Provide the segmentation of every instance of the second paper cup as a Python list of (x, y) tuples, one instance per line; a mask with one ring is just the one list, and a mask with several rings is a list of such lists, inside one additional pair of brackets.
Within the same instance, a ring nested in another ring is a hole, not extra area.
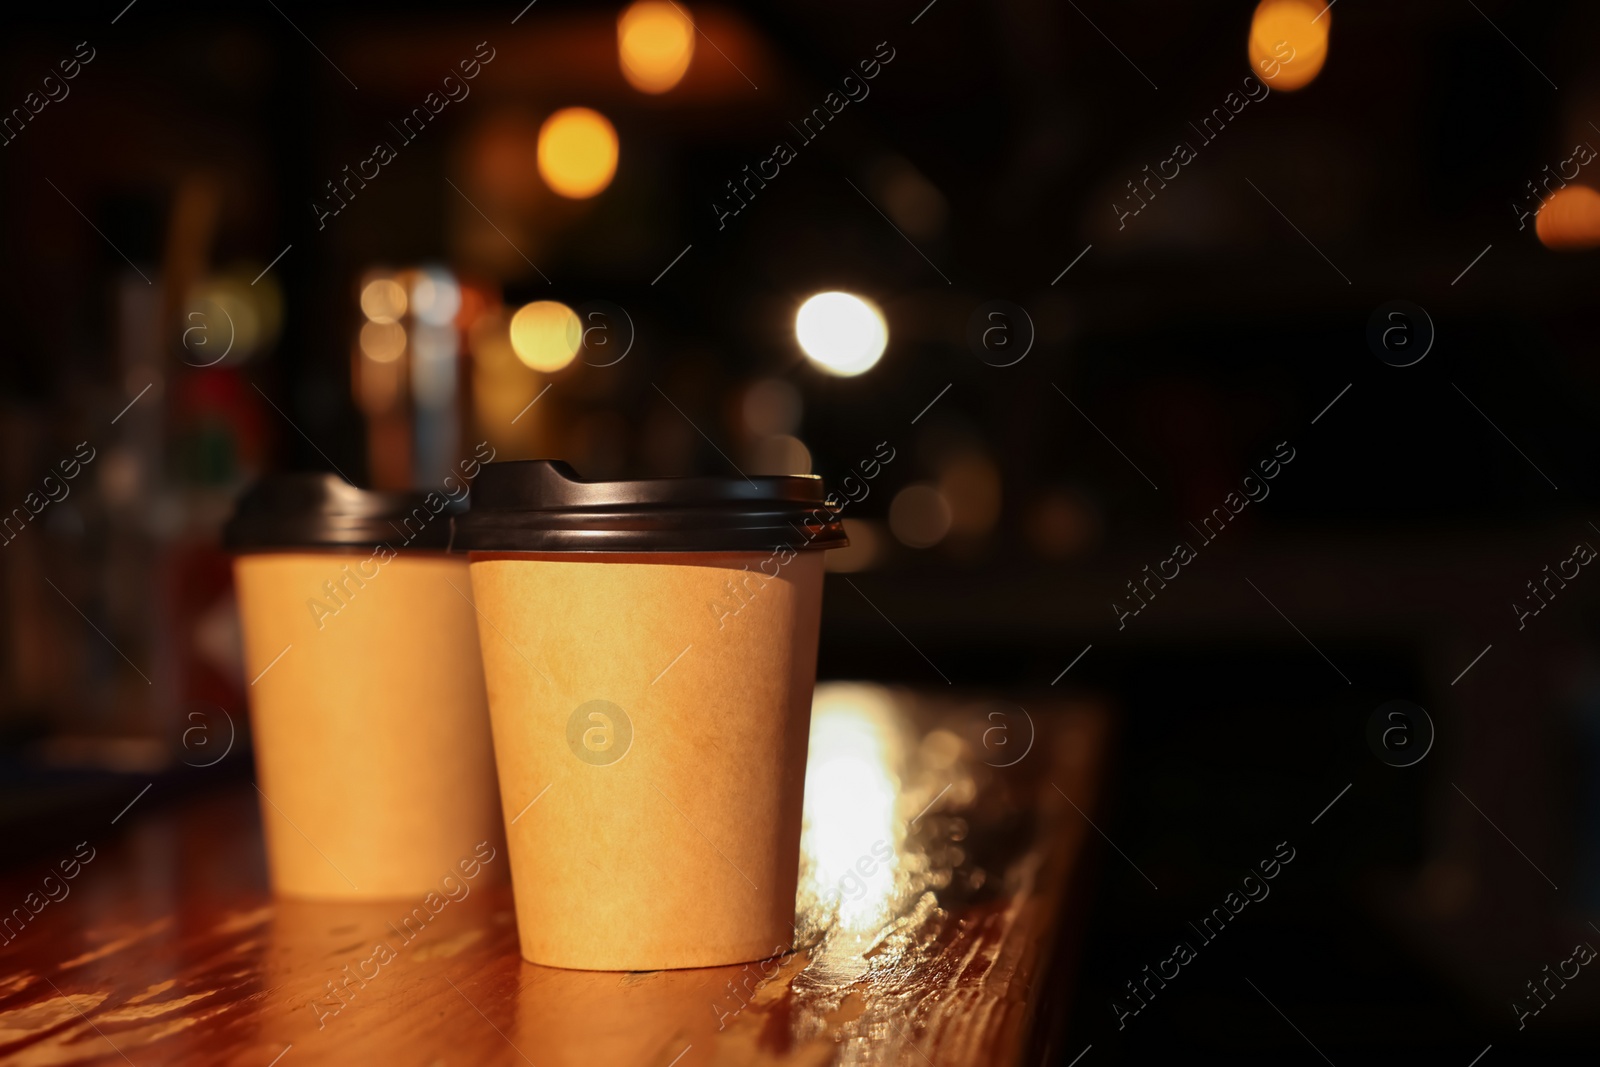
[(243, 631), (259, 795), (271, 882), (278, 894), (311, 899), (425, 899), (500, 845), (502, 835), (485, 695), (466, 565), (448, 550), (449, 517), (439, 494), (370, 492), (353, 487), (334, 475), (285, 475), (268, 478), (245, 495), (225, 534), (234, 562)]

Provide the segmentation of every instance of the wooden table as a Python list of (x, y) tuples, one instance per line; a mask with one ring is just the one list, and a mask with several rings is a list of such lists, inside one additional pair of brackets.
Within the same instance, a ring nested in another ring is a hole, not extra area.
[[(1107, 716), (1090, 706), (945, 698), (934, 701), (869, 687), (832, 687), (819, 702), (806, 804), (809, 819), (798, 922), (805, 948), (759, 965), (650, 973), (574, 972), (535, 966), (519, 959), (509, 885), (484, 885), (447, 907), (373, 976), (373, 945), (402, 943), (390, 927), (417, 902), (345, 904), (274, 900), (267, 891), (254, 789), (230, 788), (144, 812), (107, 831), (61, 901), (46, 903), (0, 952), (0, 1064), (34, 1067), (61, 1064), (216, 1064), (293, 1067), (309, 1064), (610, 1064), (669, 1067), (715, 1064), (1011, 1064), (1043, 1054), (1045, 988), (1056, 1005), (1071, 968), (1060, 956), (1064, 908), (1080, 862), (1107, 731)], [(895, 859), (861, 878), (841, 874), (874, 824), (888, 827)], [(0, 907), (24, 906), (58, 858), (27, 864), (0, 880)], [(817, 900), (836, 885), (837, 915)], [(71, 857), (77, 842), (62, 841), (60, 859)]]

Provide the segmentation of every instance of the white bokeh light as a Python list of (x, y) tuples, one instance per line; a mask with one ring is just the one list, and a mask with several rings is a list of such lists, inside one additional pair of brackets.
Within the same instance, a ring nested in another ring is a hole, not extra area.
[(450, 272), (444, 268), (430, 267), (419, 272), (412, 286), (410, 297), (411, 309), (417, 318), (428, 325), (447, 326), (453, 322), (462, 305), (462, 294), (459, 286)]
[(797, 341), (807, 356), (827, 372), (841, 376), (854, 376), (865, 372), (879, 361), (887, 345), (888, 331), (884, 316), (873, 303), (850, 293), (833, 291), (816, 294), (805, 301), (796, 313), (795, 328)]

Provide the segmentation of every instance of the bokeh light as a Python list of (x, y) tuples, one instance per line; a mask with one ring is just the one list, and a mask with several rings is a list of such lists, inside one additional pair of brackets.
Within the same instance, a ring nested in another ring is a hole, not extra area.
[(847, 292), (832, 291), (816, 294), (805, 301), (796, 313), (795, 328), (797, 341), (805, 354), (826, 371), (839, 376), (854, 376), (865, 372), (879, 361), (887, 345), (888, 327), (881, 312), (871, 301)]
[(951, 510), (951, 533), (960, 537), (976, 539), (988, 535), (998, 523), (1002, 500), (1001, 478), (998, 466), (982, 453), (967, 453), (954, 458), (944, 466), (939, 475), (939, 491)]
[(662, 0), (639, 0), (624, 11), (618, 21), (618, 46), (620, 66), (625, 77), (633, 87), (643, 92), (655, 94), (664, 93), (678, 84), (687, 71), (694, 53), (695, 32), (691, 16), (681, 6)]
[(407, 339), (406, 331), (402, 326), (392, 321), (386, 322), (373, 321), (363, 324), (360, 333), (360, 347), (363, 354), (369, 359), (378, 363), (388, 363), (397, 360), (404, 351)]
[(871, 520), (845, 518), (842, 522), (849, 544), (845, 547), (826, 552), (824, 562), (826, 571), (838, 573), (854, 573), (870, 569), (878, 562), (884, 551), (887, 534), (881, 523)]
[(564, 304), (554, 301), (537, 301), (521, 307), (511, 319), (510, 338), (513, 350), (523, 364), (535, 370), (548, 373), (560, 370), (573, 361), (581, 343), (581, 323), (574, 311)]
[(1254, 13), (1249, 37), (1248, 52), (1252, 71), (1272, 88), (1291, 91), (1304, 87), (1317, 77), (1327, 58), (1332, 13), (1329, 5), (1319, 0), (1261, 0)]
[(367, 318), (375, 323), (385, 324), (396, 323), (406, 314), (408, 303), (406, 291), (396, 280), (386, 277), (369, 280), (362, 289), (360, 296), (360, 306)]
[(949, 504), (936, 486), (926, 483), (913, 483), (900, 490), (892, 500), (889, 511), (889, 523), (891, 531), (899, 541), (913, 548), (927, 548), (938, 544), (950, 531), (952, 516)]
[(1542, 244), (1551, 249), (1574, 250), (1600, 247), (1600, 192), (1583, 185), (1570, 185), (1558, 190), (1542, 204), (1536, 219), (1536, 233)]
[(437, 267), (420, 270), (413, 279), (410, 297), (410, 304), (413, 314), (423, 323), (434, 326), (445, 326), (451, 324), (462, 306), (462, 295), (460, 287), (448, 270)]
[(189, 313), (184, 316), (183, 362), (190, 366), (205, 367), (220, 364), (225, 358), (228, 366), (237, 366), (249, 360), (256, 352), (269, 347), (276, 338), (281, 318), (281, 297), (268, 278), (255, 287), (250, 285), (251, 273), (240, 274), (235, 267), (224, 274), (210, 276), (191, 286), (188, 299)]
[(611, 183), (618, 163), (618, 137), (610, 121), (593, 109), (573, 107), (556, 111), (544, 122), (539, 134), (537, 156), (539, 172), (548, 186), (559, 195), (573, 199), (583, 199), (597, 195)]
[(526, 449), (544, 440), (544, 411), (541, 406), (528, 407), (547, 384), (544, 376), (530, 369), (516, 354), (510, 339), (511, 310), (492, 306), (476, 319), (467, 332), (467, 345), (471, 356), (473, 405), (480, 431), (495, 448)]
[(802, 441), (792, 435), (777, 434), (759, 439), (750, 454), (749, 473), (772, 476), (811, 474), (812, 454)]

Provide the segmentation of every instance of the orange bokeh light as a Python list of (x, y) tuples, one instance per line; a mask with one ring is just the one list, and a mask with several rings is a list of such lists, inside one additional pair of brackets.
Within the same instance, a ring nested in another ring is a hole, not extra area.
[(582, 327), (576, 313), (564, 304), (556, 301), (541, 300), (522, 306), (512, 318), (509, 329), (511, 345), (518, 358), (528, 367), (534, 370), (549, 373), (560, 370), (572, 362), (580, 346)]
[(362, 325), (359, 335), (360, 349), (368, 359), (378, 363), (389, 363), (398, 360), (405, 350), (407, 342), (407, 331), (400, 325), (392, 321), (387, 322), (371, 321)]
[(619, 61), (623, 74), (633, 87), (643, 92), (654, 94), (667, 92), (679, 83), (687, 71), (693, 56), (695, 43), (693, 22), (687, 12), (677, 5), (663, 0), (639, 0), (627, 8), (618, 19), (618, 43)]
[(1536, 232), (1539, 239), (1547, 248), (1563, 250), (1587, 249), (1600, 246), (1600, 192), (1586, 186), (1571, 185), (1558, 190), (1545, 201), (1536, 218)]
[(573, 199), (582, 199), (595, 196), (606, 188), (614, 177), (618, 160), (618, 139), (614, 127), (603, 115), (589, 108), (573, 107), (556, 111), (544, 123), (539, 133), (537, 153), (538, 168), (547, 185), (559, 195)]
[(1249, 35), (1248, 52), (1252, 71), (1274, 89), (1291, 91), (1304, 87), (1318, 76), (1327, 58), (1332, 7), (1318, 0), (1262, 0), (1255, 10)]

